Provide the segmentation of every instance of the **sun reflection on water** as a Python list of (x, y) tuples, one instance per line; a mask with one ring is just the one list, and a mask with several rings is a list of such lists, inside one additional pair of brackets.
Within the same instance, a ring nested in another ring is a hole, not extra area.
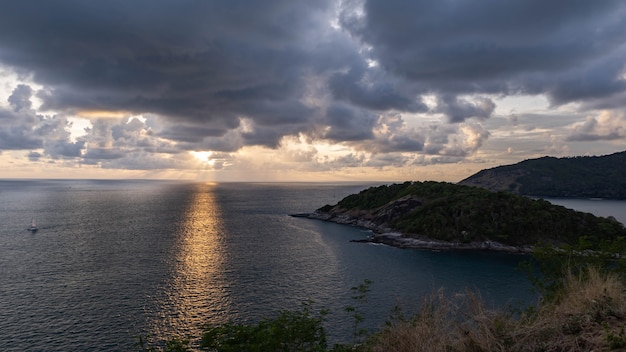
[(191, 334), (197, 336), (203, 323), (216, 323), (223, 322), (228, 315), (230, 304), (227, 281), (224, 269), (227, 252), (224, 248), (222, 218), (221, 211), (216, 201), (213, 191), (215, 185), (207, 184), (197, 184), (194, 189), (177, 231), (177, 242), (174, 249), (176, 253), (172, 265), (171, 282), (166, 285), (165, 290), (166, 299), (161, 308), (160, 324), (166, 325), (160, 335), (182, 335)]

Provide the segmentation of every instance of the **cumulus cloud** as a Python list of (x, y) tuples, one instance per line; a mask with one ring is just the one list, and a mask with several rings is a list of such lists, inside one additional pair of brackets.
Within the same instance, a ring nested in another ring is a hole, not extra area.
[(7, 100), (12, 108), (14, 112), (18, 112), (22, 110), (30, 110), (32, 105), (30, 99), (33, 93), (33, 92), (30, 86), (22, 84), (19, 84), (14, 90)]
[(376, 137), (372, 140), (362, 144), (362, 146), (365, 150), (376, 153), (406, 152), (415, 153), (422, 151), (424, 144), (424, 136), (420, 130), (407, 126), (401, 114), (384, 114), (379, 116), (374, 133)]
[(626, 139), (626, 117), (624, 112), (605, 111), (597, 116), (588, 116), (585, 122), (573, 124), (570, 133), (565, 140), (572, 141), (587, 141), (610, 140)]
[[(0, 0), (0, 64), (38, 85), (16, 84), (0, 114), (0, 150), (30, 150), (29, 159), (70, 159), (103, 167), (136, 169), (190, 167), (189, 151), (211, 150), (225, 157), (212, 160), (216, 170), (233, 164), (232, 154), (247, 147), (282, 148), (288, 138), (301, 138), (309, 143), (329, 143), (349, 147), (344, 159), (332, 158), (351, 166), (457, 161), (477, 151), (490, 136), (484, 124), (496, 114), (495, 98), (519, 94), (546, 95), (553, 107), (575, 102), (584, 113), (604, 109), (614, 117), (593, 117), (571, 127), (570, 142), (624, 137), (622, 121), (615, 113), (623, 110), (626, 89), (626, 3), (620, 0), (591, 1), (489, 0), (434, 1), (418, 0), (296, 0), (242, 1), (150, 0), (70, 1)], [(88, 116), (91, 126), (79, 138), (70, 134), (72, 116)], [(315, 160), (322, 151), (310, 149), (290, 158)], [(517, 127), (517, 114), (511, 116), (511, 127)]]
[[(68, 129), (71, 125), (63, 116), (49, 116), (38, 114), (32, 107), (31, 99), (35, 91), (29, 86), (21, 84), (17, 86), (7, 100), (10, 106), (11, 110), (0, 108), (0, 150), (44, 149), (46, 153), (54, 158), (66, 156), (78, 156), (84, 144), (82, 141), (71, 141)], [(38, 152), (32, 152), (28, 154), (30, 160), (37, 160), (43, 155)]]
[(444, 125), (431, 125), (426, 137), (424, 149), (425, 153), (429, 155), (439, 155), (451, 157), (464, 157), (474, 152), (481, 147), (485, 140), (487, 140), (490, 134), (481, 124), (475, 123), (462, 123), (464, 124)]

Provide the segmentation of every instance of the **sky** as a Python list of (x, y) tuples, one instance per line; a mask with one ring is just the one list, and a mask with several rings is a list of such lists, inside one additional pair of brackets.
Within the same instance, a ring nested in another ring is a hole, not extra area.
[(100, 0), (0, 0), (0, 178), (155, 178), (210, 181), (384, 181), (433, 180), (457, 182), (483, 169), (547, 155), (558, 157), (609, 154), (626, 150), (626, 1), (550, 0), (263, 0)]

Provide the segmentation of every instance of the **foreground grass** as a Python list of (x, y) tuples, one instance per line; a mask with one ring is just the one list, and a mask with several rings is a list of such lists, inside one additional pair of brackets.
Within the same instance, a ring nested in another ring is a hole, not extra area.
[(369, 351), (553, 351), (595, 351), (626, 350), (626, 300), (624, 286), (616, 274), (601, 274), (598, 270), (589, 269), (578, 275), (569, 275), (565, 278), (563, 289), (553, 301), (540, 304), (536, 309), (517, 314), (486, 309), (480, 297), (472, 293), (451, 299), (437, 293), (425, 299), (419, 312), (407, 319), (399, 318), (382, 331), (371, 337), (367, 347)]
[[(218, 351), (346, 351), (448, 352), (513, 351), (626, 351), (626, 299), (625, 286), (616, 273), (604, 272), (592, 268), (563, 276), (563, 286), (553, 298), (525, 311), (503, 311), (488, 309), (478, 294), (469, 291), (449, 297), (440, 290), (423, 299), (419, 309), (407, 316), (397, 311), (385, 328), (370, 335), (356, 333), (359, 319), (355, 320), (355, 336), (350, 343), (328, 346), (323, 325), (328, 312), (313, 313), (307, 305), (301, 311), (280, 313), (277, 318), (267, 318), (257, 324), (247, 325), (230, 323), (216, 326), (206, 326), (199, 343), (192, 346), (187, 339), (174, 339), (161, 348), (140, 346), (142, 351), (191, 351), (195, 350)], [(356, 292), (359, 299), (367, 290), (367, 285), (361, 285)]]

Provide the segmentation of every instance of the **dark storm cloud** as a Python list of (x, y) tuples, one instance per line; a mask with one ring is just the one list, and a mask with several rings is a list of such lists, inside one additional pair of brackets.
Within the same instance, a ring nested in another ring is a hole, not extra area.
[(82, 153), (85, 147), (85, 142), (83, 141), (71, 142), (63, 140), (53, 140), (47, 142), (45, 150), (47, 154), (53, 158), (64, 157), (73, 158), (82, 156)]
[(472, 102), (449, 95), (444, 95), (439, 98), (436, 110), (438, 112), (443, 113), (449, 118), (450, 122), (462, 122), (469, 118), (474, 117), (481, 119), (485, 119), (491, 116), (496, 106), (490, 99), (482, 98), (478, 98), (476, 102)]
[[(6, 126), (0, 129), (0, 150), (11, 150), (32, 149), (41, 148), (43, 145), (43, 139), (33, 135), (32, 134), (29, 129), (22, 125), (13, 125), (11, 126)], [(0, 110), (0, 116), (2, 113)]]
[(227, 130), (220, 129), (216, 129), (199, 126), (187, 125), (176, 125), (172, 126), (158, 134), (160, 136), (171, 140), (192, 143), (200, 143), (205, 137), (210, 136), (221, 136), (225, 134)]
[[(265, 126), (256, 126), (250, 131), (245, 131), (241, 133), (242, 140), (244, 141), (246, 145), (258, 145), (267, 147), (271, 148), (275, 148), (279, 146), (281, 137), (285, 134), (290, 134), (285, 132), (285, 131), (277, 128)], [(224, 151), (229, 150), (221, 148), (216, 150)]]
[(419, 136), (395, 135), (388, 139), (388, 146), (387, 150), (392, 151), (417, 152), (422, 150), (424, 145), (423, 137)]
[(376, 122), (377, 116), (368, 111), (357, 109), (345, 104), (334, 104), (327, 109), (324, 124), (332, 127), (325, 133), (324, 137), (336, 141), (358, 141), (372, 138), (374, 134), (372, 130)]
[[(305, 75), (332, 60), (320, 60), (309, 52), (309, 45), (316, 44), (323, 12), (328, 10), (325, 2), (266, 1), (262, 2), (238, 1), (223, 2), (186, 0), (180, 1), (77, 1), (38, 2), (25, 0), (19, 2), (3, 1), (0, 19), (0, 61), (22, 72), (31, 73), (37, 82), (47, 85), (49, 92), (43, 95), (45, 109), (118, 110), (140, 113), (150, 112), (166, 116), (171, 120), (215, 126), (195, 131), (205, 131), (209, 137), (238, 126), (240, 116), (252, 118), (259, 125), (279, 125), (286, 122), (304, 123), (309, 116), (298, 103), (302, 99)], [(331, 54), (331, 50), (323, 49), (321, 56)]]
[(547, 93), (556, 104), (610, 94), (625, 90), (624, 80), (617, 80), (624, 67), (624, 44), (626, 40), (626, 4), (622, 1), (520, 0), (510, 1), (488, 0), (464, 1), (364, 0), (364, 17), (360, 19), (345, 15), (344, 22), (359, 38), (372, 47), (372, 56), (388, 71), (431, 89), (449, 94), (468, 93)]
[[(550, 91), (551, 95), (552, 101), (557, 104), (580, 100), (591, 102), (596, 102), (604, 98), (613, 96), (617, 93), (626, 91), (626, 80), (619, 78), (620, 74), (626, 69), (625, 64), (626, 50), (622, 49), (615, 55), (609, 57), (605, 57), (598, 61), (588, 64), (584, 67), (574, 69), (567, 72), (557, 79), (553, 89)], [(605, 105), (604, 108), (610, 108), (610, 105)]]
[[(461, 156), (473, 153), (490, 134), (474, 126), (462, 131), (461, 126), (492, 117), (496, 106), (487, 95), (546, 94), (554, 106), (577, 101), (583, 109), (623, 108), (626, 91), (626, 3), (621, 0), (592, 1), (584, 0), (461, 0), (457, 1), (395, 0), (321, 0), (215, 1), (199, 0), (21, 1), (0, 0), (0, 64), (44, 87), (36, 92), (27, 85), (17, 86), (9, 99), (9, 109), (0, 110), (0, 149), (41, 149), (51, 157), (83, 157), (90, 162), (105, 161), (110, 165), (129, 165), (118, 160), (131, 153), (138, 163), (145, 155), (207, 149), (231, 153), (249, 144), (277, 148), (285, 136), (301, 136), (310, 141), (318, 139), (350, 145), (356, 150), (374, 153), (415, 152), (436, 155)], [(76, 140), (69, 138), (65, 116), (85, 110), (122, 112), (131, 115), (151, 116), (145, 123), (138, 120), (109, 121), (95, 118), (87, 135)], [(380, 117), (393, 114), (446, 115), (440, 129), (416, 128), (420, 123), (389, 125)], [(604, 127), (589, 132), (573, 131), (569, 140), (609, 139), (616, 135)], [(58, 111), (59, 116), (45, 119), (32, 109), (35, 96), (43, 102), (41, 109)], [(425, 104), (434, 97), (435, 106)]]
[(245, 111), (245, 115), (255, 121), (256, 124), (264, 126), (274, 126), (304, 124), (315, 116), (317, 109), (311, 108), (298, 101), (280, 101), (262, 100), (252, 103), (243, 105), (241, 109)]
[(116, 149), (104, 148), (95, 147), (91, 147), (88, 151), (83, 157), (87, 160), (92, 159), (96, 160), (107, 159), (119, 159), (124, 157), (125, 155), (124, 151)]
[(348, 101), (360, 106), (371, 109), (384, 111), (393, 109), (401, 111), (414, 112), (426, 112), (428, 108), (415, 93), (411, 97), (410, 92), (400, 92), (391, 82), (386, 82), (387, 78), (382, 74), (369, 76), (365, 68), (359, 67), (358, 64), (345, 73), (339, 72), (333, 75), (329, 81), (329, 86), (335, 98)]

